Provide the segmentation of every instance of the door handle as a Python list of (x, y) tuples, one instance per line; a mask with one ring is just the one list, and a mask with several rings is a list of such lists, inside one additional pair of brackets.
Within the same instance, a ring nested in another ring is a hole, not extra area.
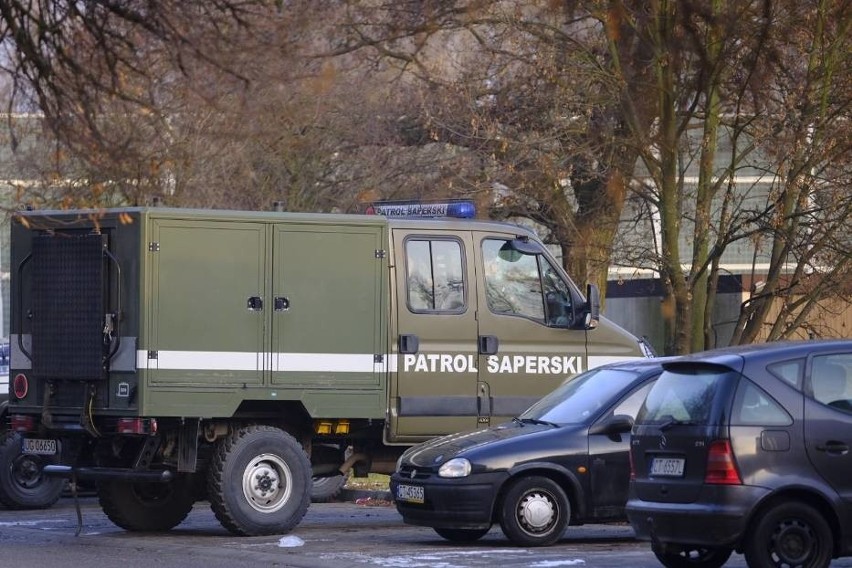
[(279, 312), (288, 311), (290, 307), (290, 300), (286, 297), (276, 296), (278, 297), (274, 297), (274, 311)]
[(847, 454), (849, 450), (849, 446), (843, 442), (835, 441), (828, 441), (824, 444), (820, 444), (816, 446), (817, 450), (832, 454), (843, 455)]
[(492, 355), (497, 353), (499, 348), (499, 341), (496, 336), (486, 335), (480, 335), (478, 343), (479, 354), (488, 355)]
[(253, 296), (248, 298), (247, 303), (247, 309), (251, 311), (263, 311), (263, 299), (258, 296)]
[(413, 334), (401, 334), (399, 337), (399, 352), (403, 354), (416, 354), (419, 350), (419, 337)]

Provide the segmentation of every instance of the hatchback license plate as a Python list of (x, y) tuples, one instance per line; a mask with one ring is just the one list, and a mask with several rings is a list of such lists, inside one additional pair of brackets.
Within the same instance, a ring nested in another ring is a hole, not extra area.
[(422, 486), (401, 485), (401, 484), (397, 486), (397, 494), (396, 496), (397, 500), (402, 501), (421, 504), (425, 503), (425, 492)]
[(684, 473), (685, 459), (681, 458), (654, 458), (651, 465), (651, 475), (677, 477), (682, 477)]
[(41, 439), (23, 438), (22, 453), (26, 454), (45, 455), (54, 455), (57, 453), (58, 445), (56, 440), (48, 439)]

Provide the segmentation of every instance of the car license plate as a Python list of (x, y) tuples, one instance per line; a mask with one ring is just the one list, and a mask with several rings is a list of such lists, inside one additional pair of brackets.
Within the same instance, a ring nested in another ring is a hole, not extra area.
[(654, 458), (651, 465), (651, 475), (677, 477), (682, 477), (684, 473), (685, 459), (681, 458)]
[(58, 445), (56, 440), (48, 439), (40, 439), (24, 438), (23, 440), (22, 453), (26, 454), (47, 455), (54, 455), (57, 453)]
[(414, 486), (401, 484), (397, 486), (397, 493), (396, 497), (398, 501), (402, 501), (421, 504), (425, 503), (425, 492), (423, 486)]

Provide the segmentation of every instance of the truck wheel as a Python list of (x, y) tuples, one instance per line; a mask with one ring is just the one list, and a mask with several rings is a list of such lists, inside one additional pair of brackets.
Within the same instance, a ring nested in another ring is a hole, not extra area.
[(241, 428), (219, 441), (213, 456), (208, 479), (208, 492), (211, 508), (224, 528), (237, 535), (252, 536), (288, 533), (302, 520), (310, 504), (311, 485), (311, 467), (307, 454), (292, 436), (280, 429), (268, 426), (257, 425)]
[(98, 494), (99, 502), (105, 514), (114, 524), (128, 531), (141, 532), (153, 532), (170, 530), (182, 522), (192, 509), (195, 493), (189, 475), (180, 475), (170, 483), (136, 483), (124, 481), (105, 481), (98, 484)]
[(347, 482), (348, 476), (341, 474), (321, 477), (312, 477), (311, 501), (315, 503), (326, 503), (334, 500), (341, 493)]
[(17, 510), (28, 509), (41, 509), (50, 507), (59, 499), (63, 489), (64, 479), (44, 476), (41, 471), (44, 465), (57, 463), (57, 458), (53, 456), (27, 455), (21, 453), (21, 436), (15, 432), (6, 432), (0, 439), (0, 502), (8, 508)]

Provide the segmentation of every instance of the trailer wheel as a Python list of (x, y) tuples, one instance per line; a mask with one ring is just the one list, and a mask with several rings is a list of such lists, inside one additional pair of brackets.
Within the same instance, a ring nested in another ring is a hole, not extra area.
[(195, 499), (194, 488), (189, 475), (184, 474), (169, 483), (138, 483), (123, 481), (103, 481), (98, 484), (98, 498), (103, 511), (112, 522), (125, 530), (137, 532), (153, 532), (170, 530), (181, 523), (192, 509)]
[(252, 536), (288, 533), (302, 520), (309, 506), (312, 485), (310, 461), (304, 450), (291, 435), (278, 428), (260, 425), (243, 427), (219, 441), (212, 459), (208, 480), (208, 494), (212, 510), (224, 528), (237, 535)]
[(64, 483), (64, 479), (45, 476), (42, 472), (43, 465), (58, 463), (56, 456), (27, 455), (21, 453), (22, 442), (19, 434), (15, 432), (6, 432), (0, 439), (0, 502), (8, 508), (16, 510), (31, 509), (43, 509), (52, 506), (60, 498)]

